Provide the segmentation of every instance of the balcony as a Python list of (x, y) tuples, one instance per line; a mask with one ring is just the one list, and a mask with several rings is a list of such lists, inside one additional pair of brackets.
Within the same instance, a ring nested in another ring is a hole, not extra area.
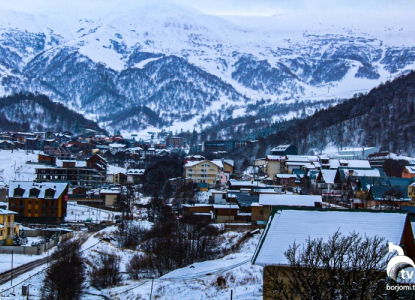
[(6, 225), (6, 227), (10, 227), (11, 228), (16, 227), (17, 223), (16, 225), (16, 222), (7, 222)]

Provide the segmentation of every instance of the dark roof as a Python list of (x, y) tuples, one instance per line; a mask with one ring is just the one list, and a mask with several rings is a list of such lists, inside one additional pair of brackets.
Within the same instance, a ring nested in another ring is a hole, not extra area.
[(253, 203), (259, 203), (259, 196), (257, 195), (251, 195), (248, 193), (235, 193), (235, 195), (240, 206), (250, 207), (252, 204)]
[(386, 200), (385, 197), (385, 192), (390, 191), (388, 190), (394, 189), (402, 192), (402, 196), (398, 199), (394, 199), (392, 200), (399, 201), (409, 201), (410, 199), (408, 196), (408, 190), (407, 186), (372, 186), (371, 189), (372, 194), (374, 200)]

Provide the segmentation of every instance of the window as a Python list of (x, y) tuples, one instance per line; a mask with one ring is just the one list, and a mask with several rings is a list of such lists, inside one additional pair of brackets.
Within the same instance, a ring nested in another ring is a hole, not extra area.
[(30, 210), (29, 208), (28, 213), (31, 213), (31, 209)]
[(31, 200), (29, 200), (28, 202), (29, 206), (31, 204)]
[(24, 193), (24, 189), (23, 189), (19, 187), (15, 189), (14, 190), (14, 197), (22, 197)]
[(206, 163), (201, 165), (203, 166), (201, 167), (210, 167), (210, 165)]
[(263, 214), (263, 210), (260, 210), (260, 214), (262, 215)]
[(201, 172), (204, 173), (208, 170), (205, 169), (201, 169)]
[(35, 204), (38, 205), (38, 201), (36, 201)]
[(37, 208), (35, 211), (35, 214), (39, 213), (38, 212)]
[(189, 174), (189, 178), (192, 178), (194, 176), (191, 174)]
[(200, 177), (205, 178), (208, 176), (205, 174), (201, 174)]
[(40, 190), (36, 188), (31, 188), (33, 189), (30, 189), (29, 193), (29, 197), (38, 197), (38, 196), (40, 192)]
[(193, 172), (193, 169), (189, 169), (189, 172)]

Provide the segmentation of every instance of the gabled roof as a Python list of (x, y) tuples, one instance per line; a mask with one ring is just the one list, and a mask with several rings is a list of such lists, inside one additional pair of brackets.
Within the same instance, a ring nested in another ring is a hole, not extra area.
[(322, 178), (325, 182), (326, 183), (330, 184), (334, 184), (335, 177), (337, 173), (337, 170), (335, 170), (323, 169), (322, 171), (321, 169), (321, 174)]
[(411, 174), (415, 174), (415, 166), (406, 166), (405, 169)]
[(357, 233), (364, 237), (373, 237), (377, 236), (385, 238), (385, 242), (391, 242), (400, 245), (408, 213), (397, 211), (340, 210), (325, 210), (300, 208), (286, 209), (275, 209), (270, 218), (267, 226), (262, 235), (259, 243), (252, 259), (252, 263), (263, 266), (274, 265), (289, 265), (288, 261), (283, 253), (295, 242), (297, 244), (305, 244), (307, 239), (311, 239), (322, 238), (324, 242), (338, 230), (344, 237), (353, 232)]

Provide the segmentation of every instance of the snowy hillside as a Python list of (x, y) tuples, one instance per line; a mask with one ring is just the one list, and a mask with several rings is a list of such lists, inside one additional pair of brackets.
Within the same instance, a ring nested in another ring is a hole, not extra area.
[(247, 105), (261, 99), (270, 99), (271, 103), (280, 102), (348, 98), (357, 93), (367, 91), (380, 83), (412, 70), (415, 65), (414, 23), (404, 17), (381, 22), (376, 16), (364, 23), (352, 19), (347, 23), (340, 23), (334, 15), (323, 19), (318, 16), (300, 17), (294, 14), (285, 14), (259, 18), (223, 17), (204, 14), (192, 8), (169, 4), (136, 4), (129, 2), (124, 6), (103, 6), (98, 8), (90, 3), (60, 4), (39, 0), (27, 6), (7, 5), (0, 13), (0, 94), (7, 94), (22, 90), (42, 92), (110, 128), (141, 130), (149, 126), (159, 128), (180, 122), (191, 128), (200, 116), (226, 108), (241, 115), (245, 115)]

